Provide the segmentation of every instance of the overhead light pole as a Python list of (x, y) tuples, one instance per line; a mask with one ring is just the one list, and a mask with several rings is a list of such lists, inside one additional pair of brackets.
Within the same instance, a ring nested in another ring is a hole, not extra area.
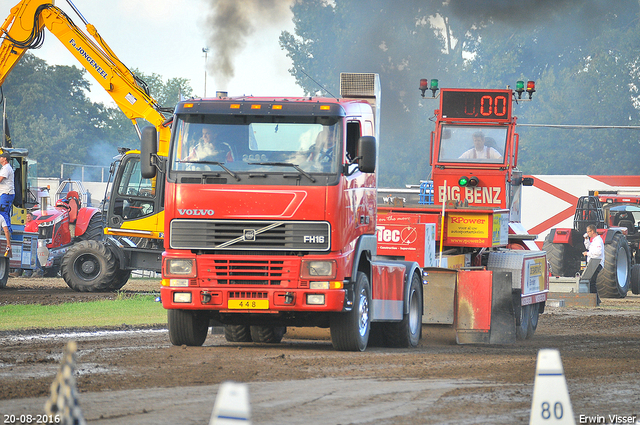
[(207, 56), (209, 49), (208, 47), (205, 47), (201, 49), (204, 54), (205, 61), (204, 72), (204, 96), (206, 99), (207, 85)]

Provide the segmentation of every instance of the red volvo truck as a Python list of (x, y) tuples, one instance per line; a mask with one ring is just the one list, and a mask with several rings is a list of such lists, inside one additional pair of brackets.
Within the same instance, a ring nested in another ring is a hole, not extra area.
[(156, 154), (156, 129), (149, 127), (143, 130), (141, 171), (146, 179), (165, 171), (165, 251), (163, 257), (161, 299), (168, 312), (169, 335), (173, 345), (203, 345), (211, 320), (224, 324), (227, 341), (280, 342), (287, 326), (330, 327), (333, 346), (339, 350), (364, 351), (370, 339), (388, 346), (416, 346), (421, 334), (422, 294), (422, 271), (415, 261), (392, 261), (376, 257), (376, 175), (380, 92), (377, 74), (341, 74), (341, 98), (262, 98), (250, 97), (202, 99), (181, 102), (176, 106), (167, 170), (163, 170)]

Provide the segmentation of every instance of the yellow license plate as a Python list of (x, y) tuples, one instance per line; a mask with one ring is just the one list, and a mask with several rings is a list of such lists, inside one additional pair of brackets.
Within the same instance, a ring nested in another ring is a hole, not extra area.
[(262, 299), (258, 300), (228, 300), (228, 309), (269, 309), (269, 301), (266, 299)]

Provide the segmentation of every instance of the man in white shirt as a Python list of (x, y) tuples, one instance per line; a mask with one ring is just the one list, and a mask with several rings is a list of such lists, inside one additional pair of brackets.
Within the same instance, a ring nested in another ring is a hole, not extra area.
[(478, 131), (473, 134), (473, 139), (474, 147), (464, 152), (459, 158), (462, 159), (469, 159), (492, 160), (501, 160), (502, 156), (497, 150), (491, 147), (485, 145), (485, 138), (482, 132)]
[(12, 232), (11, 223), (12, 204), (15, 197), (14, 182), (14, 172), (10, 164), (11, 157), (9, 153), (5, 151), (0, 151), (0, 158), (0, 215), (3, 217), (10, 232)]
[(587, 232), (585, 236), (584, 243), (585, 247), (588, 251), (582, 253), (587, 256), (587, 264), (590, 260), (599, 261), (598, 267), (596, 269), (590, 280), (590, 293), (596, 293), (597, 297), (597, 304), (600, 305), (600, 298), (597, 292), (596, 280), (599, 273), (603, 268), (605, 263), (604, 260), (604, 243), (601, 236), (597, 234), (596, 226), (592, 224), (587, 226)]

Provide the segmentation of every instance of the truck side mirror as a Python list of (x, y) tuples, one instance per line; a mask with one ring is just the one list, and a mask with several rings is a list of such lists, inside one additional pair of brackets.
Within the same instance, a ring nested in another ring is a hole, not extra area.
[(142, 177), (149, 179), (155, 177), (156, 173), (156, 168), (153, 157), (157, 154), (158, 144), (157, 129), (151, 126), (147, 126), (142, 129), (141, 136), (141, 145), (140, 168)]
[(375, 171), (376, 163), (376, 142), (375, 137), (369, 136), (363, 136), (358, 139), (357, 154), (359, 158), (358, 163), (360, 171), (364, 173), (372, 173)]

